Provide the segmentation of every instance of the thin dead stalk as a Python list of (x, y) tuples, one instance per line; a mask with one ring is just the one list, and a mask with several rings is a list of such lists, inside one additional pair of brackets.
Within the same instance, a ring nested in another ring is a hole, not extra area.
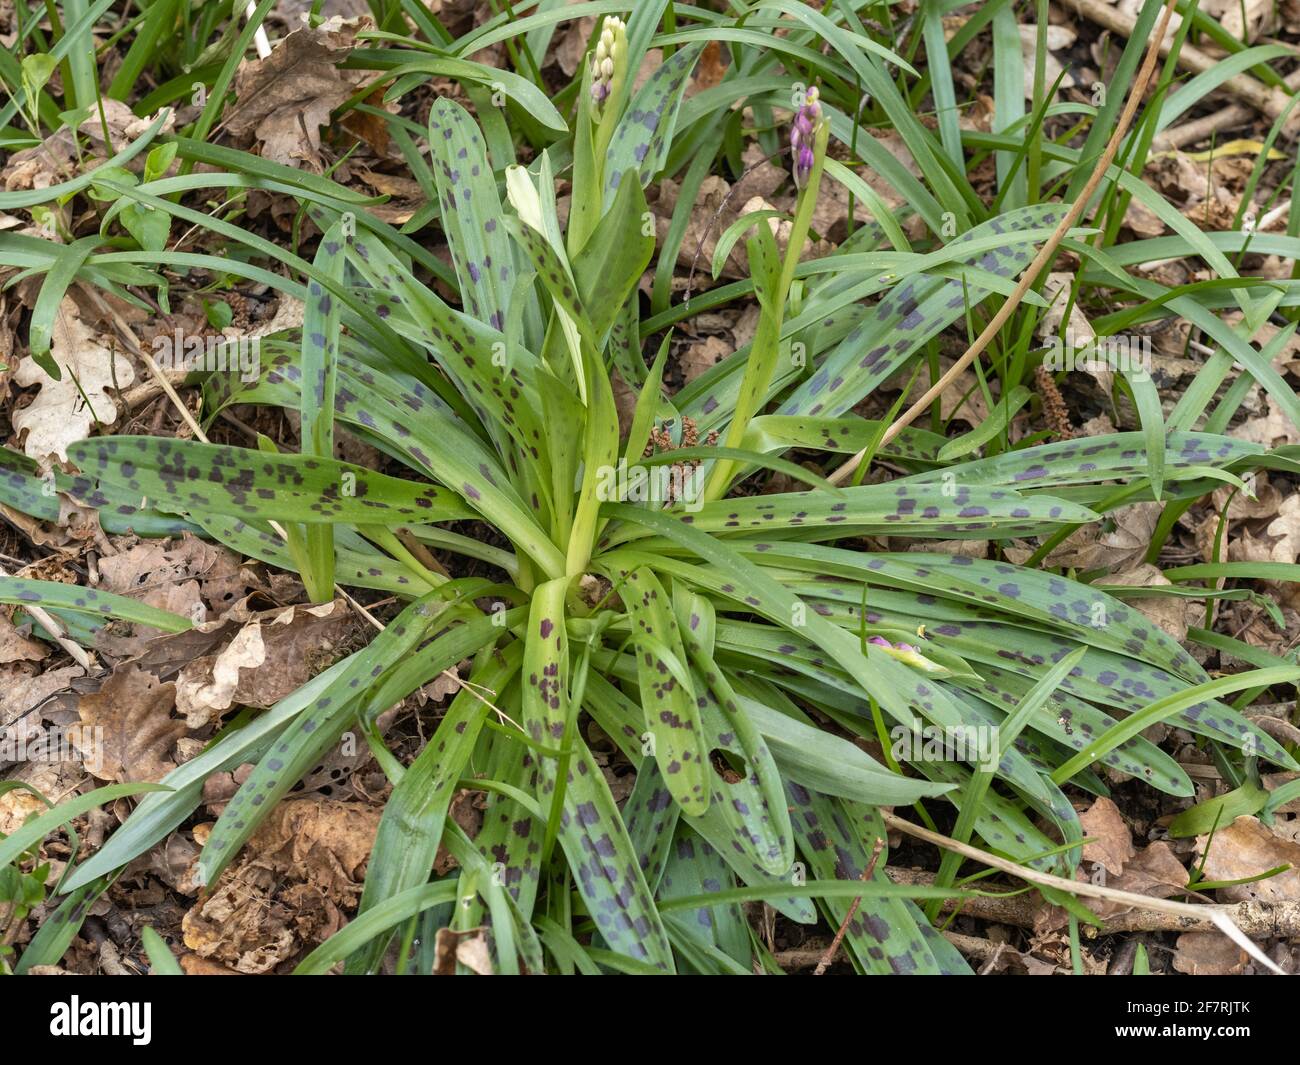
[[(1156, 68), (1159, 42), (1163, 39), (1177, 0), (1167, 0), (1161, 19), (1130, 92), (1116, 127), (1088, 181), (1057, 227), (1026, 270), (1014, 290), (978, 337), (944, 375), (919, 399), (890, 426), (879, 442), (879, 447), (888, 444), (929, 407), (989, 345), (1013, 314), (1041, 271), (1051, 263), (1066, 234), (1079, 220), (1114, 159)], [(858, 467), (867, 452), (863, 449), (839, 467), (829, 478), (832, 483), (842, 484)]]
[[(1146, 896), (1142, 896), (1144, 905), (1103, 918), (1102, 928), (1088, 926), (1082, 929), (1084, 935), (1090, 937), (1135, 932), (1189, 932), (1217, 930), (1217, 924), (1199, 912), (1205, 907), (1195, 906), (1198, 915), (1173, 914), (1146, 908)], [(1222, 912), (1248, 936), (1257, 940), (1300, 937), (1300, 900), (1270, 903), (1254, 901), (1221, 907)], [(940, 909), (946, 913), (957, 912), (960, 916), (1032, 930), (1043, 911), (1043, 904), (1034, 895), (1020, 894), (944, 900)], [(935, 883), (935, 875), (927, 871), (888, 867), (884, 872), (894, 883), (929, 886)]]
[[(822, 976), (834, 960), (849, 926), (855, 917), (862, 900), (862, 896), (857, 896), (852, 901), (832, 941), (818, 963), (813, 975)], [(871, 880), (884, 845), (884, 839), (877, 837), (874, 843), (873, 850), (867, 865), (859, 879), (865, 882)]]
[[(1246, 74), (1237, 74), (1221, 84), (1220, 90), (1236, 97), (1271, 119), (1278, 119), (1290, 102), (1290, 95), (1278, 88), (1269, 86)], [(1106, 29), (1125, 37), (1131, 37), (1136, 25), (1136, 18), (1104, 0), (1063, 0), (1065, 6)], [(1223, 60), (1202, 51), (1184, 40), (1176, 60), (1179, 66), (1195, 73), (1207, 72)], [(1174, 39), (1166, 36), (1164, 23), (1151, 40), (1153, 44), (1158, 44), (1160, 56), (1168, 55)]]
[(1052, 888), (1078, 896), (1101, 899), (1197, 922), (1206, 922), (1224, 934), (1261, 964), (1280, 975), (1286, 975), (1233, 921), (1228, 913), (1231, 908), (1219, 905), (1195, 905), (1147, 896), (1081, 881), (1070, 880), (1027, 867), (929, 830), (882, 810), (881, 816), (888, 827), (954, 852), (990, 867), (999, 869), (1036, 886)]

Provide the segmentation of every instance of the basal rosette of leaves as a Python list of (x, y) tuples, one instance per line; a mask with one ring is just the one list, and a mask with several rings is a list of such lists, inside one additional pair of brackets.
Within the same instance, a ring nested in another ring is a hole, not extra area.
[[(401, 596), (407, 607), (370, 643), (174, 771), (64, 886), (80, 901), (193, 813), (208, 775), (256, 763), (202, 849), (201, 874), (212, 885), (269, 811), (347, 730), (366, 733), (392, 781), (356, 920), (301, 967), (376, 971), (395, 936), (405, 951), (426, 949), (437, 929), (488, 926), (497, 971), (748, 972), (772, 964), (741, 906), (762, 898), (793, 922), (839, 925), (862, 897), (844, 940), (854, 967), (866, 973), (967, 972), (967, 964), (916, 905), (957, 891), (947, 866), (936, 888), (893, 885), (882, 869), (863, 882), (884, 806), (956, 807), (980, 845), (1025, 864), (1072, 875), (1083, 835), (1063, 784), (1104, 795), (1101, 764), (1173, 795), (1192, 795), (1191, 781), (1170, 755), (1120, 723), (1164, 699), (1164, 719), (1212, 742), (1297, 770), (1289, 754), (1224, 702), (1196, 693), (1210, 678), (1186, 650), (1119, 597), (1054, 572), (934, 552), (868, 550), (866, 537), (1001, 540), (1066, 532), (1116, 506), (1116, 487), (1151, 485), (1148, 432), (1045, 444), (956, 463), (940, 457), (945, 438), (916, 428), (877, 448), (881, 426), (851, 413), (860, 400), (923, 358), (927, 341), (1009, 287), (1065, 212), (1057, 203), (1007, 209), (924, 254), (891, 245), (896, 225), (861, 227), (831, 255), (794, 266), (808, 223), (796, 216), (793, 260), (761, 217), (728, 235), (744, 242), (761, 325), (751, 343), (671, 399), (660, 388), (669, 342), (646, 369), (639, 283), (657, 249), (644, 188), (668, 160), (698, 43), (686, 42), (635, 92), (617, 70), (602, 93), (580, 92), (572, 134), (519, 168), (489, 152), (484, 130), (459, 103), (438, 99), (429, 117), (430, 164), (462, 309), (435, 294), (428, 257), (328, 195), (301, 197), (325, 235), (308, 270), (301, 344), (267, 341), (259, 380), (211, 379), (212, 404), (268, 404), (301, 414), (301, 454), (134, 436), (99, 437), (68, 449), (79, 475), (56, 475), (57, 486), (119, 525), (162, 536), (186, 528), (301, 576), (314, 598), (329, 598), (335, 583)], [(1265, 459), (1263, 448), (1209, 432), (1159, 435), (1162, 499), (1193, 498)], [(418, 757), (406, 767), (387, 755), (372, 722), (385, 709), (466, 659), (465, 681)], [(834, 487), (819, 473), (865, 447), (901, 474), (886, 482)], [(924, 758), (922, 738), (935, 732), (992, 736), (993, 761)], [(6, 454), (6, 501), (40, 517), (51, 505), (26, 461)], [(635, 769), (635, 785), (621, 805), (589, 744), (602, 733)], [(332, 459), (336, 422), (390, 459), (387, 474)], [(447, 814), (462, 787), (487, 792), (485, 824), (473, 840)], [(620, 433), (614, 373), (639, 390), (630, 429)], [(455, 560), (447, 573), (426, 569), (397, 532)], [(133, 197), (183, 217), (164, 178)], [(71, 624), (98, 609), (62, 595), (48, 606)], [(635, 64), (648, 39), (632, 16), (621, 61)], [(809, 206), (823, 177), (824, 140), (799, 202)], [(457, 872), (429, 883), (439, 846), (457, 859)], [(565, 223), (554, 194), (561, 167), (573, 184)], [(774, 471), (795, 489), (751, 494)]]

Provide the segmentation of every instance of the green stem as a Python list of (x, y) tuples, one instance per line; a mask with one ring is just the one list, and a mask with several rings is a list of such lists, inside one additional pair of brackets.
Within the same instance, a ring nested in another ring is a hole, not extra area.
[[(724, 442), (727, 447), (740, 447), (749, 423), (762, 407), (776, 369), (785, 306), (804, 243), (809, 234), (822, 176), (829, 134), (829, 123), (822, 123), (816, 133), (813, 168), (799, 198), (778, 284), (773, 300), (763, 308), (756, 337), (752, 345), (738, 402)], [(725, 494), (735, 466), (734, 461), (724, 459), (716, 463), (704, 492), (705, 501), (721, 498)]]
[(368, 525), (358, 527), (358, 531), (390, 554), (424, 585), (434, 591), (449, 579), (430, 571), (412, 554), (393, 532), (385, 526)]

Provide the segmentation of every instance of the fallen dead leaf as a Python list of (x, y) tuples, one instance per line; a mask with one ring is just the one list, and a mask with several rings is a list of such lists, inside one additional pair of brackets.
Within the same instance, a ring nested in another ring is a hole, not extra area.
[(684, 383), (689, 383), (710, 369), (723, 358), (732, 353), (732, 347), (718, 337), (708, 337), (703, 340), (689, 345), (679, 356), (678, 363)]
[[(1188, 872), (1167, 843), (1159, 841), (1137, 851), (1126, 863), (1123, 872), (1116, 877), (1108, 878), (1106, 886), (1130, 893), (1158, 898), (1168, 898), (1176, 895), (1188, 883)], [(1132, 909), (1128, 905), (1110, 900), (1093, 900), (1089, 904), (1100, 916), (1110, 917)]]
[[(878, 144), (892, 155), (915, 177), (921, 177), (920, 169), (902, 137), (894, 129), (870, 131)], [(882, 199), (889, 208), (895, 211), (907, 206), (907, 201), (887, 180), (882, 177), (870, 166), (859, 170), (860, 175)]]
[[(1281, 372), (1295, 372), (1300, 369), (1300, 338), (1293, 334), (1273, 357), (1273, 365)], [(1282, 328), (1270, 322), (1264, 322), (1258, 326), (1250, 336), (1251, 342), (1262, 347), (1274, 341)], [(1244, 319), (1244, 314), (1240, 311), (1228, 311), (1223, 314), (1224, 323), (1236, 328)]]
[(1248, 495), (1232, 486), (1225, 485), (1215, 490), (1212, 496), (1215, 512), (1211, 520), (1217, 525), (1218, 515), (1226, 504), (1228, 520), (1233, 521), (1244, 519), (1272, 519), (1278, 514), (1284, 496), (1269, 479), (1266, 473), (1261, 471), (1253, 477), (1254, 496)]
[(493, 970), (486, 932), (480, 928), (460, 931), (442, 927), (435, 933), (434, 956), (431, 968), (431, 975), (448, 976), (456, 975), (458, 963), (479, 975), (492, 975)]
[(1146, 166), (1145, 173), (1161, 192), (1183, 207), (1194, 206), (1213, 194), (1208, 168), (1202, 163), (1198, 163), (1183, 151), (1172, 150), (1167, 152), (1156, 153)]
[[(1240, 199), (1221, 186), (1216, 185), (1212, 190), (1211, 195), (1204, 200), (1181, 208), (1180, 213), (1206, 232), (1232, 229)], [(1246, 208), (1253, 216), (1255, 212), (1253, 205)]]
[[(861, 197), (853, 197), (847, 187), (837, 181), (828, 178), (823, 181), (814, 210), (812, 226), (814, 231), (825, 236), (833, 243), (839, 243), (848, 236), (849, 200), (853, 200), (853, 217), (856, 225), (866, 224), (874, 221), (871, 213), (866, 207)], [(785, 180), (788, 175), (774, 166)], [(864, 172), (859, 167), (858, 174)]]
[(353, 911), (361, 895), (364, 867), (377, 832), (381, 810), (366, 805), (313, 798), (281, 802), (249, 840), (238, 862), (227, 869), (208, 897), (195, 904), (181, 921), (185, 945), (201, 958), (228, 966), (240, 973), (265, 973), (329, 937), (345, 923), (344, 911)]
[(49, 521), (42, 521), (0, 503), (0, 512), (5, 518), (38, 546), (60, 548), (82, 544), (86, 541), (97, 539), (102, 533), (96, 510), (81, 505), (62, 492), (58, 496), (59, 516)]
[(344, 601), (340, 600), (318, 606), (292, 607), (256, 616), (247, 623), (221, 652), (205, 656), (184, 667), (177, 680), (177, 705), (192, 729), (200, 727), (236, 705), (268, 707), (301, 686), (323, 667), (334, 660), (335, 652), (354, 628), (355, 620)]
[[(1158, 842), (1134, 851), (1127, 829), (1114, 806), (1100, 808), (1096, 805), (1080, 818), (1085, 835), (1098, 837), (1097, 843), (1084, 845), (1083, 860), (1097, 863), (1091, 871), (1081, 867), (1076, 873), (1076, 879), (1086, 881), (1091, 878), (1107, 887), (1134, 894), (1164, 899), (1177, 895), (1187, 884), (1189, 874), (1167, 843)], [(1043, 904), (1036, 914), (1034, 928), (1044, 937), (1050, 937), (1068, 924), (1069, 912), (1062, 907)], [(1099, 917), (1108, 918), (1129, 912), (1133, 906), (1108, 899), (1089, 899), (1088, 905)], [(1112, 874), (1111, 865), (1126, 853), (1130, 855), (1123, 860), (1122, 872)], [(1102, 868), (1101, 879), (1097, 877), (1098, 865)], [(1098, 803), (1110, 801), (1099, 799)]]
[[(963, 421), (974, 427), (983, 423), (989, 416), (987, 405), (975, 374), (968, 369), (962, 371), (940, 397), (941, 419), (953, 418)], [(913, 400), (929, 389), (931, 382), (930, 368), (927, 364), (922, 366), (909, 394), (909, 399)], [(901, 390), (907, 386), (912, 377), (911, 368), (896, 374), (882, 386), (888, 390)], [(939, 364), (940, 375), (946, 373), (953, 363), (952, 359), (940, 357)]]
[(1281, 865), (1290, 865), (1287, 871), (1257, 882), (1224, 887), (1218, 891), (1222, 899), (1235, 902), (1251, 901), (1278, 902), (1300, 898), (1300, 844), (1283, 837), (1254, 817), (1242, 815), (1230, 824), (1219, 828), (1211, 840), (1209, 836), (1197, 836), (1196, 847), (1198, 855), (1206, 855), (1202, 873), (1203, 879), (1214, 881), (1236, 880), (1260, 874)]
[(719, 84), (725, 76), (728, 67), (724, 60), (726, 53), (719, 40), (710, 40), (705, 45), (686, 90), (686, 96), (691, 96), (698, 92), (711, 88)]
[[(16, 361), (14, 357), (15, 346), (16, 320), (23, 310), (20, 302), (15, 300), (11, 307), (8, 294), (0, 295), (0, 367), (0, 388), (5, 388), (13, 374)], [(0, 231), (11, 228), (4, 220), (10, 216), (0, 216)]]
[[(1036, 327), (1038, 337), (1046, 338), (1057, 334), (1064, 319), (1071, 289), (1076, 279), (1074, 274), (1055, 270), (1049, 274), (1043, 288), (1043, 296), (1049, 304)], [(1077, 301), (1070, 309), (1069, 329), (1080, 343), (1095, 338), (1095, 331)]]
[[(1071, 567), (1082, 570), (1102, 569), (1111, 570), (1122, 569), (1128, 564), (1138, 562), (1150, 547), (1151, 539), (1163, 505), (1153, 502), (1131, 505), (1116, 511), (1104, 522), (1095, 522), (1078, 529), (1050, 553), (1044, 564), (1051, 567)], [(1007, 556), (1018, 563), (1024, 560), (1009, 550)]]
[(1190, 932), (1181, 934), (1178, 938), (1173, 963), (1175, 969), (1184, 974), (1200, 976), (1218, 976), (1237, 975), (1242, 973), (1248, 960), (1247, 953), (1220, 932)]
[(1263, 649), (1274, 655), (1281, 656), (1293, 653), (1295, 649), (1293, 637), (1289, 634), (1300, 631), (1300, 612), (1284, 603), (1282, 607), (1283, 626), (1280, 630), (1263, 608), (1253, 602), (1223, 604), (1220, 611), (1223, 630), (1232, 632), (1249, 646)]
[[(1203, 611), (1203, 601), (1171, 596), (1153, 596), (1148, 598), (1126, 598), (1125, 602), (1133, 606), (1164, 631), (1180, 642), (1185, 641), (1189, 623), (1194, 623), (1199, 612)], [(1143, 562), (1131, 568), (1104, 577), (1104, 584), (1134, 587), (1151, 587), (1168, 586), (1172, 584), (1155, 565)]]
[[(483, 793), (461, 788), (453, 798), (449, 808), (449, 817), (472, 839), (476, 837), (481, 829), (483, 821)], [(436, 874), (445, 875), (460, 865), (445, 847), (440, 845), (436, 855), (433, 869)]]
[(597, 21), (593, 16), (570, 21), (551, 52), (551, 56), (566, 78), (572, 78), (576, 73), (587, 51)]
[(1107, 435), (1116, 432), (1115, 426), (1107, 413), (1102, 413), (1086, 421), (1078, 427), (1077, 436), (1083, 437)]
[(418, 182), (408, 177), (383, 173), (360, 168), (356, 172), (358, 177), (378, 193), (416, 202), (423, 200), (423, 192)]
[(35, 662), (43, 660), (49, 653), (49, 647), (40, 641), (23, 634), (8, 617), (0, 613), (0, 664), (6, 665), (21, 661)]
[(196, 624), (206, 621), (210, 615), (219, 617), (237, 602), (246, 590), (238, 557), (226, 548), (205, 542), (187, 533), (176, 541), (144, 541), (99, 561), (101, 587), (105, 590), (140, 600), (148, 605), (187, 617)]
[(33, 674), (31, 665), (15, 663), (0, 668), (0, 728), (5, 727), (58, 692), (67, 690), (73, 680), (84, 675), (84, 670), (79, 666), (73, 665)]
[(481, 931), (470, 938), (465, 939), (457, 944), (455, 954), (457, 962), (465, 966), (478, 975), (492, 975), (493, 969), (486, 934)]
[(1259, 536), (1252, 534), (1249, 529), (1243, 529), (1240, 538), (1229, 543), (1228, 558), (1233, 561), (1295, 562), (1300, 552), (1300, 496), (1293, 493), (1284, 497), (1274, 517)]
[[(730, 185), (718, 175), (708, 175), (701, 184), (692, 206), (686, 232), (679, 247), (678, 265), (696, 272), (695, 282), (698, 288), (707, 281), (717, 240), (737, 215), (728, 213)], [(676, 182), (666, 179), (660, 183), (655, 212), (657, 239), (661, 242), (667, 238), (675, 209), (679, 188)], [(723, 269), (723, 274), (732, 277), (742, 276), (744, 269), (740, 250), (733, 248)]]
[(632, 81), (631, 92), (633, 95), (644, 86), (663, 63), (663, 53), (661, 48), (650, 48), (645, 54)]
[(1094, 841), (1084, 845), (1082, 855), (1084, 860), (1101, 864), (1109, 875), (1119, 875), (1123, 871), (1125, 864), (1135, 853), (1129, 828), (1115, 803), (1107, 798), (1099, 796), (1088, 810), (1080, 815), (1080, 823), (1085, 837), (1095, 837)]
[(93, 424), (113, 425), (118, 417), (117, 405), (107, 392), (107, 388), (124, 388), (134, 382), (134, 371), (127, 359), (118, 357), (100, 342), (94, 330), (84, 323), (74, 301), (65, 297), (55, 318), (51, 340), (51, 355), (62, 371), (62, 378), (56, 382), (28, 355), (22, 359), (14, 375), (14, 382), (23, 387), (41, 386), (31, 405), (12, 414), (13, 429), (26, 435), (23, 445), (26, 454), (39, 460), (55, 454), (60, 460), (67, 461), (66, 449), (69, 444), (86, 439)]
[[(58, 761), (30, 761), (22, 763), (6, 776), (8, 780), (21, 782), (29, 785), (52, 802), (60, 802), (87, 779), (80, 763), (74, 760)], [(16, 788), (0, 795), (0, 834), (10, 835), (26, 821), (31, 814), (43, 814), (49, 809), (41, 798), (24, 788)]]
[(301, 328), (304, 321), (305, 306), (302, 301), (287, 295), (281, 295), (272, 318), (257, 325), (246, 335), (250, 338), (267, 337), (279, 332)]
[(133, 861), (124, 872), (123, 878), (128, 879), (138, 875), (151, 875), (157, 877), (166, 886), (183, 894), (196, 894), (199, 888), (189, 883), (190, 873), (199, 849), (188, 832), (178, 830), (169, 834), (167, 838)]
[(1158, 215), (1135, 197), (1129, 202), (1125, 215), (1123, 224), (1137, 236), (1145, 238), (1152, 238), (1162, 235), (1165, 231), (1165, 223)]
[(187, 975), (211, 976), (216, 975), (243, 975), (243, 974), (219, 964), (207, 960), (195, 954), (183, 954), (179, 960), (179, 964)]
[(990, 542), (978, 540), (910, 540), (906, 538), (891, 537), (889, 540), (892, 551), (896, 544), (903, 546), (906, 550), (921, 553), (935, 553), (972, 558), (988, 558)]
[[(1101, 393), (1109, 396), (1113, 383), (1113, 371), (1101, 367), (1101, 360), (1096, 358), (1086, 346), (1096, 339), (1095, 330), (1077, 301), (1070, 306), (1069, 299), (1075, 275), (1065, 272), (1052, 272), (1048, 276), (1043, 293), (1050, 305), (1036, 328), (1037, 335), (1046, 342), (1061, 344), (1061, 355), (1074, 355), (1074, 363), (1079, 373), (1086, 373), (1092, 377)], [(1064, 335), (1065, 345), (1060, 342), (1060, 328), (1065, 319), (1066, 306), (1069, 306), (1069, 317)], [(1082, 364), (1095, 359), (1098, 368), (1085, 368)]]
[(187, 732), (185, 723), (170, 717), (175, 701), (175, 684), (160, 682), (151, 674), (129, 664), (117, 668), (97, 693), (83, 696), (77, 705), (82, 725), (69, 731), (84, 758), (87, 770), (101, 780), (157, 782), (177, 765), (170, 756), (177, 740)]
[(1270, 33), (1277, 25), (1277, 4), (1272, 0), (1207, 0), (1202, 9), (1211, 16), (1218, 19), (1223, 29), (1235, 39), (1253, 43), (1262, 34)]
[(1283, 445), (1300, 443), (1300, 429), (1282, 410), (1272, 396), (1265, 396), (1266, 415), (1248, 419), (1239, 426), (1229, 431), (1229, 435), (1264, 445), (1271, 448)]
[[(383, 158), (388, 154), (390, 139), (387, 121), (375, 114), (358, 110), (351, 110), (342, 119), (343, 127), (370, 146), (376, 157)], [(363, 101), (368, 105), (382, 111), (396, 112), (398, 104), (385, 104), (383, 88), (377, 88)]]
[[(0, 174), (0, 183), (6, 191), (46, 188), (71, 178), (78, 168), (76, 164), (88, 165), (92, 160), (102, 159), (119, 151), (142, 134), (156, 120), (157, 115), (141, 118), (125, 103), (105, 96), (99, 102), (103, 113), (98, 107), (79, 124), (78, 136), (87, 140), (79, 153), (68, 125), (35, 147), (13, 152)], [(175, 126), (175, 111), (164, 120), (159, 132), (164, 135), (171, 133)], [(129, 164), (134, 169), (140, 168), (144, 162), (142, 154)], [(105, 149), (104, 127), (108, 129), (112, 152)]]
[[(1053, 52), (1070, 48), (1076, 41), (1078, 34), (1064, 26), (1048, 25), (1046, 29), (1046, 53), (1044, 57), (1045, 88), (1050, 89), (1058, 77), (1064, 74), (1059, 86), (1061, 90), (1075, 86), (1075, 79), (1062, 65)], [(1024, 71), (1024, 95), (1027, 100), (1035, 99), (1035, 75), (1038, 26), (1031, 24), (1020, 24), (1018, 28), (1020, 33)]]
[(336, 66), (351, 52), (357, 32), (367, 20), (344, 21), (335, 17), (320, 26), (295, 30), (277, 44), (268, 58), (242, 61), (235, 80), (236, 102), (226, 115), (226, 127), (235, 137), (252, 137), (259, 143), (262, 157), (296, 168), (305, 163), (318, 172), (324, 170), (320, 157), (320, 127), (329, 123), (330, 113), (350, 96), (355, 86)]
[(455, 668), (442, 672), (430, 682), (421, 688), (420, 693), (423, 698), (435, 705), (441, 704), (444, 700), (457, 694), (463, 688)]

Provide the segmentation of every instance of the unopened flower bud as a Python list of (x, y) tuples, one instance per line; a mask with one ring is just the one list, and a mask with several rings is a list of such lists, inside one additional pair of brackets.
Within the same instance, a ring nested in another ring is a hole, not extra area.
[(622, 20), (614, 16), (609, 16), (604, 21), (599, 39), (593, 57), (591, 91), (592, 99), (598, 108), (608, 99), (619, 91), (626, 76), (627, 58), (627, 43), (625, 25)]
[(905, 642), (892, 642), (886, 638), (878, 635), (874, 635), (867, 638), (867, 643), (880, 648), (892, 657), (899, 661), (929, 673), (947, 673), (948, 671), (937, 663), (923, 655), (917, 647)]

